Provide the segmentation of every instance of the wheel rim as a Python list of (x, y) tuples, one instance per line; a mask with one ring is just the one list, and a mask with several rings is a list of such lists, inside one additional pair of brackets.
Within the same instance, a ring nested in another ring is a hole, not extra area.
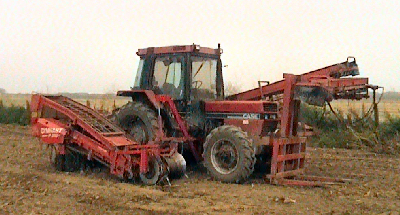
[(150, 159), (148, 165), (148, 172), (139, 174), (141, 179), (143, 183), (147, 185), (151, 185), (156, 184), (160, 177), (162, 169), (161, 163), (156, 159)]
[(215, 169), (217, 171), (222, 174), (229, 174), (236, 170), (239, 162), (239, 156), (238, 151), (236, 147), (231, 141), (227, 140), (220, 140), (214, 143), (211, 149), (211, 162)]
[(143, 174), (143, 177), (150, 180), (155, 178), (158, 172), (158, 168), (157, 164), (153, 161), (149, 161), (148, 172)]

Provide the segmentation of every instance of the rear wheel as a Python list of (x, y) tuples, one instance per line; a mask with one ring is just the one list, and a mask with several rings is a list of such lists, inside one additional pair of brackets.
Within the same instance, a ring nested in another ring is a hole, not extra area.
[(204, 164), (213, 179), (228, 183), (243, 183), (253, 172), (256, 159), (254, 151), (251, 147), (251, 139), (248, 138), (247, 134), (238, 127), (227, 125), (213, 129), (207, 137), (204, 146)]
[(125, 130), (132, 139), (139, 143), (146, 143), (154, 139), (159, 128), (157, 117), (153, 110), (143, 104), (139, 102), (130, 102), (123, 106), (116, 114), (115, 120), (117, 124)]

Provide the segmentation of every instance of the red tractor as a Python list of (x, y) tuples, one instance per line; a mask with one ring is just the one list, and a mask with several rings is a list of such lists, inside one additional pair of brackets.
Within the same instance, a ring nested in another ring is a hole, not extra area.
[(139, 49), (137, 55), (141, 58), (133, 87), (129, 90), (118, 91), (117, 95), (131, 97), (132, 101), (117, 110), (113, 118), (128, 134), (133, 140), (142, 144), (156, 144), (163, 148), (176, 145), (179, 153), (167, 163), (169, 168), (181, 173), (185, 170), (185, 161), (181, 154), (187, 159), (203, 162), (212, 178), (229, 183), (242, 183), (254, 172), (255, 164), (270, 165), (269, 180), (274, 183), (294, 183), (284, 178), (294, 177), (304, 172), (306, 152), (306, 137), (299, 135), (298, 124), (300, 101), (305, 101), (311, 104), (321, 105), (326, 101), (343, 98), (348, 99), (359, 99), (368, 97), (368, 78), (344, 78), (342, 77), (358, 75), (358, 68), (355, 59), (330, 66), (301, 75), (284, 74), (284, 80), (264, 85), (259, 81), (259, 88), (227, 97), (224, 94), (224, 88), (221, 57), (222, 50), (219, 45), (217, 49), (207, 48), (196, 45), (156, 47)]

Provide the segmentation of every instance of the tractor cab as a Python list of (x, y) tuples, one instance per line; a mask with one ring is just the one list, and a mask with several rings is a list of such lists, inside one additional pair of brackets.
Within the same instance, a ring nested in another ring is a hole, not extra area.
[(139, 49), (137, 53), (140, 57), (139, 64), (134, 83), (133, 90), (151, 90), (156, 94), (162, 94), (171, 96), (176, 101), (180, 101), (184, 103), (197, 100), (218, 100), (223, 98), (224, 94), (223, 88), (222, 69), (220, 56), (221, 52), (221, 48), (214, 49), (202, 47), (198, 45), (188, 45), (186, 46), (175, 46)]

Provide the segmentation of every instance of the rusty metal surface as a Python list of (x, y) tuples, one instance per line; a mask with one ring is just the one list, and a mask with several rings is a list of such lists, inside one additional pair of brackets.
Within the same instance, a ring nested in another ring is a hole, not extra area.
[[(251, 112), (260, 113), (264, 110), (257, 106), (262, 101), (253, 101), (256, 100), (270, 100), (277, 96), (277, 101), (281, 101), (279, 112), (279, 133), (267, 134), (269, 137), (269, 143), (272, 147), (271, 174), (268, 176), (272, 182), (279, 182), (280, 184), (303, 185), (317, 185), (322, 182), (316, 181), (310, 182), (287, 180), (285, 178), (292, 177), (304, 173), (306, 154), (307, 137), (298, 137), (298, 120), (300, 105), (300, 101), (306, 102), (310, 104), (321, 106), (327, 101), (341, 98), (356, 99), (368, 97), (368, 78), (344, 78), (347, 76), (352, 76), (359, 75), (358, 67), (354, 59), (351, 63), (349, 59), (345, 62), (333, 65), (299, 75), (289, 74), (283, 74), (284, 79), (271, 84), (263, 85), (259, 84), (258, 88), (227, 97), (231, 102), (232, 106), (227, 103), (210, 102), (206, 108), (206, 112)], [(260, 131), (265, 125), (255, 120), (240, 120), (224, 120), (224, 123), (232, 124), (239, 127), (253, 135), (262, 135)]]
[[(156, 98), (159, 102), (164, 104), (168, 106), (174, 118), (178, 125), (180, 130), (183, 134), (183, 138), (186, 140), (182, 141), (188, 143), (192, 152), (192, 153), (196, 160), (198, 162), (202, 160), (201, 153), (194, 144), (195, 137), (194, 139), (189, 133), (188, 128), (186, 123), (182, 118), (177, 109), (175, 104), (170, 96), (166, 95), (156, 95)], [(159, 122), (161, 122), (161, 120), (159, 115)]]
[(137, 55), (142, 56), (149, 54), (156, 54), (181, 53), (196, 52), (206, 54), (218, 55), (219, 54), (219, 50), (205, 47), (201, 47), (198, 45), (192, 44), (194, 45), (182, 45), (176, 46), (156, 47), (151, 47), (140, 49), (138, 50)]
[(205, 104), (205, 108), (206, 112), (217, 112), (221, 113), (225, 112), (232, 113), (260, 113), (267, 112), (276, 113), (278, 104), (277, 102), (255, 101), (206, 101)]
[(32, 127), (32, 134), (33, 136), (41, 138), (41, 140), (49, 144), (62, 144), (64, 141), (64, 139), (67, 134), (67, 126), (54, 119), (48, 119), (38, 118)]
[[(358, 86), (358, 88), (369, 88), (368, 82), (368, 78), (343, 78), (349, 76), (354, 76), (359, 75), (358, 66), (354, 58), (350, 57), (353, 61), (351, 62), (347, 61), (329, 66), (316, 70), (299, 75), (296, 75), (296, 85), (300, 86), (319, 87), (325, 88), (334, 97), (335, 94), (339, 94), (346, 91), (345, 87), (351, 87)], [(284, 74), (283, 76), (284, 80), (279, 81), (250, 90), (226, 97), (230, 100), (258, 100), (273, 95), (282, 94), (285, 88), (285, 79), (292, 76), (292, 74)], [(360, 97), (364, 97), (366, 96), (361, 96), (356, 93), (355, 92), (354, 99), (358, 99)], [(352, 97), (349, 93), (346, 97), (348, 99), (352, 99)], [(339, 96), (334, 98), (340, 98)]]
[(137, 95), (144, 95), (145, 97), (145, 98), (149, 99), (149, 100), (156, 109), (159, 109), (160, 107), (160, 103), (156, 98), (156, 94), (151, 90), (121, 90), (117, 92), (117, 96), (133, 97)]
[[(31, 121), (34, 135), (40, 137), (44, 143), (55, 145), (59, 154), (66, 154), (65, 148), (67, 147), (71, 150), (85, 154), (88, 160), (95, 159), (109, 167), (112, 174), (129, 179), (133, 177), (134, 173), (146, 173), (148, 170), (149, 161), (148, 157), (159, 158), (161, 154), (166, 155), (177, 149), (173, 148), (160, 149), (160, 145), (156, 144), (141, 145), (127, 138), (124, 131), (113, 124), (100, 114), (92, 109), (63, 96), (45, 96), (36, 94), (32, 96), (31, 111), (33, 112)], [(46, 111), (50, 112), (54, 114), (51, 118), (44, 118), (43, 114), (47, 115)]]
[(92, 109), (85, 106), (66, 97), (62, 96), (42, 96), (42, 104), (46, 105), (70, 118), (72, 124), (76, 124), (83, 128), (87, 132), (95, 138), (95, 139), (109, 148), (117, 146), (128, 145), (133, 145), (138, 143), (129, 140), (120, 138), (121, 139), (115, 139), (115, 141), (110, 141), (105, 137), (107, 133), (111, 133), (114, 135), (119, 133), (121, 137), (124, 136), (124, 131), (116, 126), (112, 123), (106, 118), (97, 112)]

